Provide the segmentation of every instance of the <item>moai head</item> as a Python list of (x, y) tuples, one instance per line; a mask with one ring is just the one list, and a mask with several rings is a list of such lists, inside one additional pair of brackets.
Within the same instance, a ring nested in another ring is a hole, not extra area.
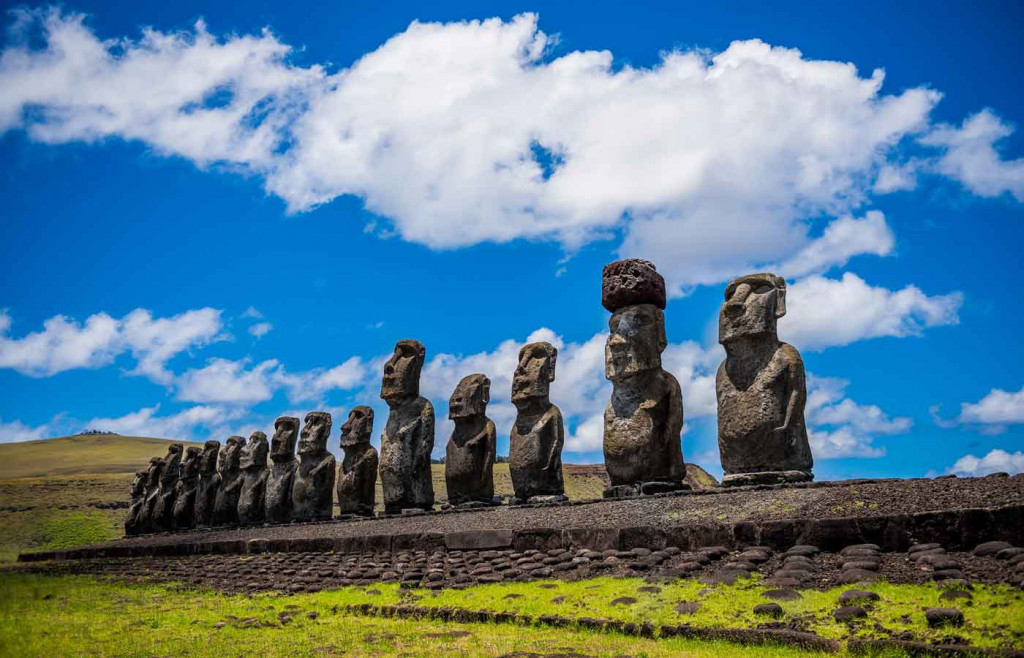
[(770, 273), (758, 273), (737, 278), (728, 285), (725, 292), (725, 302), (721, 308), (719, 320), (719, 342), (724, 345), (733, 340), (756, 336), (776, 339), (777, 319), (785, 315), (786, 309), (785, 301), (786, 285), (783, 278)]
[(150, 458), (150, 461), (147, 475), (146, 488), (149, 489), (154, 489), (159, 485), (165, 463), (163, 459), (156, 457)]
[(356, 406), (350, 412), (347, 420), (343, 425), (340, 445), (344, 448), (370, 443), (374, 418), (373, 409), (367, 406)]
[(266, 467), (269, 448), (266, 436), (262, 431), (257, 431), (252, 433), (248, 443), (242, 448), (240, 458), (240, 467), (243, 469), (254, 469), (258, 470)]
[(221, 444), (217, 441), (213, 440), (207, 440), (204, 444), (199, 467), (201, 474), (210, 476), (216, 473), (219, 463), (219, 456)]
[(290, 460), (294, 457), (297, 438), (299, 431), (299, 419), (295, 417), (279, 417), (275, 422), (275, 432), (272, 439), (270, 456), (273, 461), (277, 462)]
[(145, 488), (148, 475), (148, 471), (143, 470), (141, 471), (136, 471), (131, 486), (131, 497), (134, 499), (143, 495)]
[(425, 347), (416, 340), (401, 340), (396, 343), (394, 353), (385, 364), (380, 397), (389, 403), (406, 398), (419, 396), (419, 381), (421, 369), (425, 358)]
[(548, 342), (537, 342), (525, 345), (520, 351), (518, 364), (513, 376), (511, 398), (513, 403), (522, 402), (538, 398), (547, 399), (549, 395), (550, 384), (555, 378), (555, 369), (557, 358), (557, 349)]
[(449, 418), (453, 420), (485, 415), (487, 405), (489, 401), (489, 393), (490, 381), (484, 374), (473, 374), (463, 378), (456, 387), (449, 401)]
[(303, 427), (301, 431), (298, 453), (302, 455), (321, 455), (327, 452), (327, 443), (332, 429), (332, 418), (329, 412), (309, 412), (305, 417)]
[(180, 467), (180, 479), (187, 482), (194, 482), (198, 474), (201, 457), (201, 449), (195, 446), (189, 446), (186, 450), (185, 456), (182, 460)]
[(610, 334), (606, 342), (605, 357), (605, 370), (606, 378), (614, 382), (632, 377), (646, 371), (661, 368), (661, 354), (667, 345), (663, 312), (651, 303), (626, 307), (614, 313), (609, 322)]
[(230, 474), (237, 473), (240, 467), (241, 452), (245, 444), (245, 438), (236, 435), (228, 438), (221, 454), (221, 460), (220, 469), (221, 473), (226, 473)]

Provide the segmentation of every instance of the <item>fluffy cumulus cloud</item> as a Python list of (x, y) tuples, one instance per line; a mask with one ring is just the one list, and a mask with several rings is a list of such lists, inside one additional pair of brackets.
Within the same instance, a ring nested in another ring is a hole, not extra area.
[[(753, 40), (735, 42), (721, 52), (669, 50), (652, 68), (618, 67), (609, 51), (561, 51), (532, 16), (439, 24), (416, 22), (346, 68), (334, 71), (290, 64), (292, 49), (270, 33), (217, 37), (200, 22), (190, 31), (167, 33), (147, 28), (137, 40), (100, 38), (79, 15), (44, 10), (19, 13), (13, 39), (0, 58), (0, 131), (24, 130), (35, 140), (51, 143), (117, 137), (139, 141), (202, 166), (222, 164), (264, 177), (266, 188), (298, 212), (344, 195), (358, 195), (403, 238), (439, 249), (520, 238), (557, 240), (569, 249), (624, 228), (623, 256), (642, 254), (662, 264), (673, 291), (720, 281), (759, 263), (784, 263), (791, 272), (820, 271), (860, 253), (885, 254), (891, 250), (891, 235), (878, 217), (839, 220), (819, 238), (811, 236), (808, 219), (822, 214), (845, 217), (878, 193), (911, 187), (919, 169), (951, 176), (981, 194), (1020, 190), (1020, 161), (1004, 162), (992, 146), (1009, 129), (993, 115), (983, 112), (959, 128), (933, 127), (929, 117), (941, 94), (923, 87), (885, 94), (881, 70), (862, 75), (851, 63), (808, 59), (798, 51)], [(927, 166), (901, 156), (901, 144), (916, 138), (936, 153)]]
[(808, 396), (805, 412), (812, 452), (816, 459), (849, 458), (877, 458), (885, 455), (885, 449), (874, 444), (877, 435), (889, 435), (907, 433), (912, 425), (912, 419), (905, 417), (892, 418), (877, 406), (860, 404), (846, 396), (847, 381), (838, 378), (818, 377), (809, 374), (807, 382)]
[(1024, 472), (1024, 452), (1018, 451), (1011, 453), (1001, 449), (994, 449), (980, 458), (970, 454), (964, 456), (957, 460), (953, 466), (946, 472), (967, 476), (980, 476), (998, 472), (1013, 474)]
[(221, 312), (210, 308), (203, 308), (164, 318), (154, 318), (150, 311), (138, 308), (119, 320), (105, 313), (94, 314), (82, 322), (63, 316), (56, 316), (44, 321), (42, 330), (16, 338), (9, 336), (12, 321), (6, 312), (0, 312), (0, 368), (8, 368), (32, 377), (47, 377), (70, 369), (99, 367), (111, 364), (116, 357), (127, 352), (135, 358), (136, 365), (129, 374), (142, 375), (161, 384), (168, 384), (173, 376), (165, 367), (168, 361), (178, 354), (223, 338)]
[(18, 420), (6, 422), (0, 417), (0, 443), (6, 443), (26, 441), (47, 438), (54, 436), (61, 430), (57, 428), (59, 417), (52, 421), (36, 426), (27, 425)]
[(199, 434), (238, 433), (235, 429), (228, 430), (227, 424), (237, 421), (244, 416), (244, 411), (236, 408), (204, 405), (190, 407), (176, 413), (159, 415), (160, 404), (150, 407), (146, 407), (119, 417), (107, 418), (94, 418), (88, 422), (87, 426), (117, 433), (122, 435), (182, 439), (193, 439)]
[(847, 272), (838, 280), (815, 275), (799, 280), (787, 289), (787, 315), (779, 324), (779, 334), (782, 339), (806, 350), (820, 350), (828, 347), (845, 345), (861, 340), (887, 336), (896, 337), (919, 336), (925, 328), (957, 324), (963, 299), (960, 293), (930, 296), (911, 284), (898, 290), (872, 286), (853, 273)]
[(943, 420), (938, 417), (938, 407), (932, 407), (933, 415), (941, 426), (960, 424), (974, 424), (988, 426), (998, 432), (1008, 425), (1024, 423), (1024, 387), (1020, 391), (1010, 392), (999, 389), (993, 389), (978, 402), (970, 403), (961, 403), (960, 415), (953, 421)]

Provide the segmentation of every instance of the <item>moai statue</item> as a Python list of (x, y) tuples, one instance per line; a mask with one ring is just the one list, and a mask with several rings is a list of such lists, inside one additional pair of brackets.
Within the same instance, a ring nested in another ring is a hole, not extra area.
[(340, 516), (356, 515), (361, 516), (372, 516), (374, 512), (378, 462), (378, 453), (370, 443), (373, 428), (374, 412), (369, 406), (356, 406), (350, 412), (347, 421), (343, 424), (340, 444), (345, 454), (338, 473), (337, 492)]
[(434, 501), (434, 495), (431, 471), (431, 454), (433, 449), (435, 414), (431, 403), (419, 395), (419, 377), (425, 358), (425, 347), (416, 340), (402, 340), (396, 343), (394, 354), (385, 364), (380, 397), (388, 404), (390, 411), (381, 439), (381, 453), (380, 472), (386, 514), (396, 514), (408, 509), (432, 510)]
[(241, 449), (240, 466), (242, 473), (242, 480), (237, 509), (240, 525), (253, 525), (265, 523), (265, 501), (266, 487), (269, 474), (267, 463), (269, 448), (266, 436), (263, 432), (257, 431), (250, 436), (249, 442)]
[(131, 503), (124, 524), (126, 536), (136, 535), (141, 532), (140, 523), (145, 497), (145, 489), (147, 478), (147, 471), (136, 471), (131, 487)]
[(526, 344), (519, 352), (519, 361), (512, 380), (512, 401), (517, 409), (517, 416), (511, 432), (509, 455), (509, 469), (517, 502), (556, 502), (565, 500), (561, 455), (564, 442), (563, 420), (559, 408), (551, 403), (549, 397), (550, 384), (555, 378), (557, 349), (548, 342)]
[(180, 463), (182, 458), (183, 444), (173, 444), (168, 447), (168, 452), (164, 459), (164, 465), (160, 478), (158, 489), (158, 495), (153, 510), (151, 521), (153, 531), (158, 532), (170, 531), (174, 529), (174, 523), (173, 512), (177, 485), (180, 473)]
[(213, 511), (221, 481), (221, 477), (217, 470), (221, 444), (214, 440), (207, 440), (204, 445), (199, 464), (199, 478), (197, 488), (193, 518), (195, 527), (209, 527), (213, 522)]
[(173, 510), (173, 524), (175, 529), (182, 530), (191, 528), (195, 526), (194, 511), (197, 491), (201, 452), (197, 446), (189, 446), (180, 465), (179, 478), (175, 488), (175, 498)]
[(165, 462), (162, 458), (155, 457), (150, 459), (147, 475), (144, 494), (144, 500), (139, 519), (139, 528), (142, 533), (149, 533), (154, 532), (154, 527), (152, 521), (154, 512), (158, 499), (160, 481)]
[(298, 448), (299, 463), (294, 475), (292, 490), (293, 519), (299, 521), (310, 521), (330, 519), (332, 515), (333, 493), (336, 475), (336, 461), (334, 456), (326, 449), (332, 426), (332, 416), (326, 412), (310, 412), (305, 417)]
[(243, 478), (240, 468), (241, 451), (245, 444), (245, 439), (240, 436), (231, 436), (227, 440), (219, 458), (220, 485), (216, 495), (213, 512), (213, 522), (215, 526), (238, 525), (237, 509)]
[(802, 360), (796, 349), (777, 338), (777, 320), (786, 313), (785, 299), (786, 287), (784, 279), (772, 274), (763, 273), (739, 277), (727, 286), (719, 320), (719, 341), (726, 349), (726, 359), (717, 372), (718, 439), (724, 475), (722, 485), (729, 486), (811, 481), (813, 463), (804, 418), (806, 398), (805, 373)]
[(496, 445), (496, 431), (494, 423), (485, 415), (489, 397), (490, 380), (484, 374), (474, 374), (463, 378), (458, 384), (449, 401), (449, 418), (454, 421), (455, 427), (446, 447), (445, 476), (449, 503), (454, 506), (479, 504), (494, 505), (493, 467)]
[(275, 432), (272, 438), (270, 456), (272, 464), (268, 474), (265, 496), (265, 522), (275, 524), (288, 523), (292, 517), (292, 489), (295, 473), (298, 463), (295, 456), (295, 451), (299, 428), (299, 419), (294, 417), (279, 417), (275, 422)]
[(613, 384), (611, 399), (605, 410), (603, 444), (606, 467), (612, 486), (604, 495), (614, 497), (688, 489), (684, 483), (685, 469), (681, 447), (681, 431), (683, 424), (683, 405), (681, 389), (675, 377), (662, 368), (661, 354), (667, 345), (663, 312), (666, 302), (664, 280), (651, 262), (639, 259), (628, 259), (607, 264), (603, 270), (602, 303), (612, 314), (609, 324), (610, 331), (605, 350), (605, 375)]

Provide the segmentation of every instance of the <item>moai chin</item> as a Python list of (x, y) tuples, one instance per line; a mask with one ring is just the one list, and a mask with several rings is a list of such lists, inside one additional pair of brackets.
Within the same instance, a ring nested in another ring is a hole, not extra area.
[(378, 453), (370, 443), (373, 428), (374, 414), (372, 408), (365, 406), (356, 406), (350, 411), (347, 421), (342, 425), (340, 445), (345, 455), (339, 469), (337, 484), (337, 496), (340, 516), (356, 515), (361, 516), (372, 516), (374, 512), (378, 462)]
[(237, 507), (243, 478), (240, 468), (241, 449), (245, 446), (245, 439), (240, 436), (232, 436), (227, 439), (224, 448), (220, 451), (219, 464), (220, 483), (216, 495), (213, 512), (213, 522), (215, 526), (238, 525)]
[(463, 378), (456, 387), (449, 401), (449, 418), (454, 421), (455, 427), (446, 447), (445, 476), (449, 503), (453, 506), (479, 504), (494, 505), (493, 467), (496, 443), (496, 430), (493, 421), (486, 417), (486, 407), (489, 401), (490, 380), (484, 374), (474, 374)]
[(158, 486), (158, 493), (151, 519), (152, 530), (156, 532), (170, 531), (174, 529), (174, 523), (173, 512), (175, 500), (176, 489), (180, 473), (180, 463), (182, 458), (183, 444), (172, 444), (168, 448)]
[(147, 473), (144, 494), (144, 499), (139, 519), (139, 524), (140, 532), (145, 533), (149, 533), (154, 532), (154, 527), (152, 522), (154, 511), (158, 498), (161, 475), (165, 464), (164, 460), (158, 457), (150, 458), (149, 467)]
[(265, 495), (268, 476), (267, 459), (269, 451), (269, 446), (266, 436), (263, 432), (257, 431), (252, 433), (248, 443), (241, 449), (240, 464), (242, 475), (242, 482), (239, 495), (237, 510), (240, 525), (253, 525), (265, 523)]
[(558, 349), (546, 342), (526, 344), (520, 351), (518, 364), (513, 376), (511, 400), (517, 409), (517, 416), (511, 432), (509, 455), (509, 468), (516, 499), (520, 502), (553, 502), (565, 500), (561, 455), (564, 442), (563, 420), (559, 408), (550, 402), (550, 383), (554, 381)]
[(334, 456), (326, 449), (332, 426), (332, 416), (326, 412), (309, 412), (305, 417), (298, 448), (299, 463), (294, 475), (292, 490), (293, 520), (308, 521), (330, 519), (332, 515), (333, 493), (336, 475), (336, 462)]
[(188, 529), (195, 526), (194, 511), (198, 485), (198, 479), (201, 455), (200, 449), (195, 446), (189, 446), (186, 450), (185, 455), (181, 462), (179, 478), (175, 488), (175, 498), (173, 510), (173, 520), (174, 528), (178, 530)]
[(125, 535), (129, 536), (141, 533), (140, 522), (144, 501), (145, 503), (145, 489), (148, 472), (144, 470), (136, 472), (131, 487), (131, 503), (124, 523)]
[(664, 322), (665, 284), (652, 263), (639, 259), (630, 259), (607, 264), (603, 271), (602, 304), (612, 312), (605, 352), (605, 375), (614, 384), (611, 398), (605, 410), (603, 446), (606, 467), (612, 486), (605, 493), (606, 498), (687, 489), (681, 443), (683, 412), (681, 389), (675, 377), (662, 368), (661, 355), (667, 344)]
[(394, 354), (385, 364), (380, 397), (388, 404), (390, 411), (381, 439), (381, 452), (380, 471), (386, 513), (395, 514), (407, 509), (431, 510), (435, 501), (431, 473), (431, 453), (433, 449), (435, 416), (431, 403), (419, 395), (419, 377), (425, 358), (425, 347), (416, 340), (402, 340), (396, 343)]
[(734, 486), (808, 481), (813, 479), (812, 470), (813, 463), (804, 420), (806, 397), (805, 374), (802, 360), (796, 349), (777, 338), (777, 320), (786, 313), (784, 279), (773, 274), (762, 273), (739, 277), (727, 286), (719, 318), (719, 341), (724, 347), (727, 355), (717, 374), (718, 439), (724, 473), (722, 486)]
[(287, 523), (292, 519), (292, 488), (294, 481), (294, 474), (298, 464), (295, 455), (295, 449), (299, 431), (300, 420), (295, 417), (279, 417), (275, 422), (275, 432), (271, 441), (270, 458), (272, 462), (267, 479), (265, 498), (265, 522), (274, 524)]
[(221, 477), (217, 470), (221, 445), (217, 440), (206, 440), (199, 461), (199, 469), (195, 503), (193, 518), (195, 527), (209, 527), (213, 522), (213, 511), (221, 481)]

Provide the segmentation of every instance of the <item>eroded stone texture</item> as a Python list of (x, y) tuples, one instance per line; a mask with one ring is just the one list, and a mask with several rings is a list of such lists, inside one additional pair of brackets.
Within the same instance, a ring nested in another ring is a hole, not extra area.
[(155, 507), (157, 503), (161, 476), (165, 463), (163, 459), (156, 457), (150, 459), (145, 486), (144, 500), (139, 520), (140, 531), (144, 533), (154, 532), (154, 527), (152, 521)]
[(373, 428), (374, 414), (372, 408), (365, 406), (357, 406), (350, 411), (347, 421), (343, 424), (340, 444), (345, 454), (338, 473), (337, 494), (340, 516), (349, 515), (372, 516), (374, 512), (377, 475), (379, 459), (377, 451), (370, 443)]
[(192, 528), (195, 524), (194, 513), (198, 482), (198, 477), (201, 455), (200, 449), (195, 446), (188, 446), (180, 465), (179, 479), (175, 487), (175, 498), (173, 510), (173, 522), (174, 528), (179, 530)]
[(298, 448), (299, 464), (295, 472), (292, 490), (293, 520), (306, 521), (330, 519), (332, 515), (333, 494), (336, 475), (336, 459), (326, 449), (332, 426), (332, 416), (326, 412), (310, 412), (305, 417)]
[(603, 301), (612, 313), (605, 353), (605, 375), (613, 384), (613, 392), (604, 414), (604, 456), (612, 487), (605, 495), (622, 495), (632, 489), (642, 494), (689, 488), (682, 482), (685, 475), (680, 436), (683, 423), (683, 407), (681, 389), (675, 377), (662, 368), (661, 354), (667, 345), (662, 308), (665, 302), (664, 281), (648, 261), (629, 260), (605, 266), (603, 284)]
[(135, 535), (141, 533), (140, 521), (145, 500), (145, 491), (147, 476), (147, 471), (136, 471), (131, 487), (131, 503), (124, 523), (125, 531), (125, 535)]
[(550, 384), (555, 378), (557, 349), (546, 341), (524, 345), (519, 354), (519, 361), (513, 377), (511, 398), (518, 411), (511, 433), (509, 455), (509, 468), (516, 498), (524, 503), (535, 497), (565, 498), (561, 454), (564, 443), (564, 427), (560, 409), (549, 401)]
[(462, 378), (449, 400), (449, 418), (454, 421), (455, 427), (446, 447), (445, 475), (449, 504), (456, 505), (471, 503), (493, 504), (494, 493), (493, 474), (496, 440), (496, 429), (494, 423), (486, 417), (486, 407), (489, 401), (490, 380), (484, 374), (475, 374)]
[(286, 523), (291, 520), (292, 510), (292, 499), (291, 495), (295, 472), (298, 463), (295, 457), (295, 450), (299, 429), (299, 419), (295, 417), (279, 417), (275, 422), (275, 431), (271, 443), (270, 457), (272, 464), (268, 476), (265, 495), (265, 522), (270, 523)]
[(804, 420), (806, 394), (804, 365), (797, 350), (777, 338), (777, 319), (785, 315), (785, 281), (781, 277), (763, 273), (740, 277), (728, 285), (719, 319), (719, 341), (725, 348), (727, 356), (717, 372), (716, 387), (718, 407), (718, 438), (724, 475), (723, 486), (811, 480), (813, 463)]
[(237, 509), (240, 525), (249, 525), (262, 524), (265, 520), (265, 500), (266, 486), (269, 473), (267, 466), (269, 447), (266, 436), (263, 432), (256, 431), (250, 437), (249, 441), (241, 451), (240, 466), (242, 473), (242, 480)]
[(219, 460), (220, 442), (213, 440), (209, 440), (204, 443), (203, 451), (200, 457), (199, 473), (194, 512), (194, 522), (196, 527), (209, 527), (213, 521), (213, 513), (218, 489), (222, 478), (217, 471)]
[(243, 479), (240, 467), (241, 452), (245, 444), (245, 439), (240, 436), (232, 436), (227, 439), (224, 447), (220, 452), (218, 469), (221, 479), (215, 499), (213, 514), (213, 524), (217, 526), (232, 525), (238, 525), (238, 502)]
[(157, 498), (154, 505), (151, 518), (151, 527), (154, 532), (162, 532), (174, 529), (173, 511), (177, 484), (180, 472), (180, 463), (182, 458), (183, 444), (173, 444), (168, 447), (168, 452), (164, 459), (164, 464), (159, 481)]
[(390, 411), (381, 439), (380, 473), (386, 513), (399, 513), (404, 509), (432, 509), (435, 500), (431, 476), (430, 459), (434, 441), (435, 414), (431, 403), (419, 395), (419, 376), (425, 357), (425, 347), (416, 340), (401, 340), (396, 344), (394, 353), (385, 365), (380, 396), (389, 406)]

